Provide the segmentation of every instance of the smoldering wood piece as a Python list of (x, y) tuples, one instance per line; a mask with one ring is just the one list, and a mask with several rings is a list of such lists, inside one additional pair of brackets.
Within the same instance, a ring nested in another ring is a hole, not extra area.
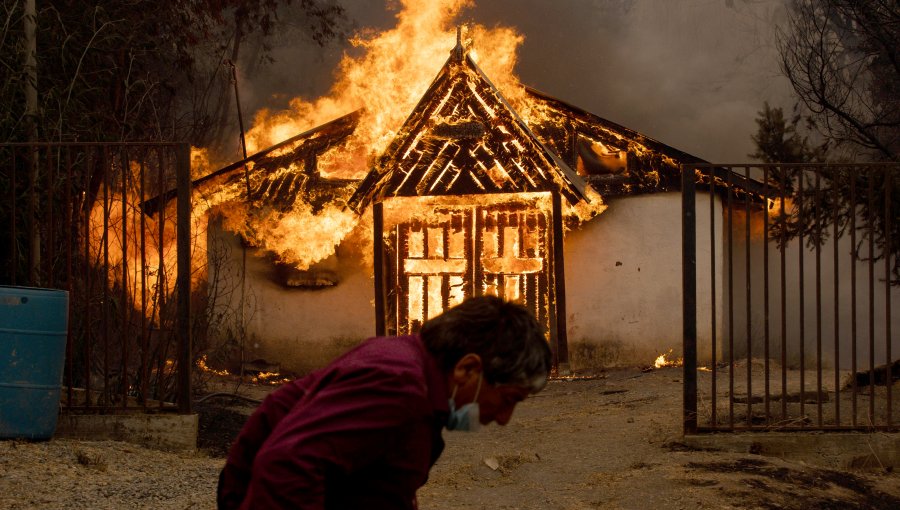
[(387, 251), (385, 244), (383, 226), (384, 228), (383, 203), (381, 202), (373, 204), (373, 246), (374, 250), (373, 261), (375, 296), (375, 316), (376, 336), (384, 336), (386, 333), (386, 317), (387, 313), (386, 304), (386, 282), (385, 278), (388, 271), (385, 270), (385, 261), (384, 257)]
[(399, 310), (398, 312), (399, 292), (399, 279), (400, 273), (398, 265), (399, 259), (399, 227), (394, 227), (391, 231), (383, 234), (385, 254), (383, 266), (385, 270), (384, 280), (385, 284), (385, 328), (387, 333), (393, 335), (399, 334), (398, 326)]
[[(461, 152), (461, 147), (454, 143), (445, 141), (435, 155), (430, 158), (431, 162), (421, 171), (422, 175), (414, 182), (408, 181), (403, 189), (399, 190), (401, 195), (415, 195), (419, 196), (428, 194), (434, 189), (440, 178), (445, 176), (445, 170)], [(439, 191), (447, 191), (446, 186)]]
[[(397, 296), (409, 296), (409, 283), (402, 268), (402, 260), (408, 256), (409, 250), (409, 233), (410, 227), (407, 225), (400, 225), (397, 229), (398, 234), (397, 267)], [(404, 305), (403, 300), (398, 300), (397, 314), (398, 320), (398, 334), (409, 334), (409, 320), (408, 307)]]
[[(421, 276), (421, 310), (419, 316), (423, 322), (428, 319), (430, 311), (429, 309), (430, 301), (430, 276)], [(415, 320), (414, 324), (411, 328), (411, 332), (414, 332), (420, 329), (415, 327)]]
[[(522, 172), (501, 144), (493, 140), (485, 140), (485, 146), (493, 156), (493, 163), (502, 165), (503, 171), (507, 176), (507, 180), (511, 183), (507, 186), (515, 191), (530, 191), (535, 189), (523, 176)], [(529, 160), (526, 161), (526, 166), (533, 166), (533, 161)]]
[[(789, 403), (798, 403), (803, 402), (807, 404), (815, 404), (819, 402), (829, 402), (831, 399), (830, 393), (826, 391), (817, 392), (812, 390), (801, 392), (795, 392), (784, 395), (778, 393), (769, 394), (769, 402), (779, 402), (783, 400)], [(765, 402), (765, 396), (755, 394), (750, 396), (744, 395), (734, 395), (733, 400), (735, 403), (744, 404), (748, 403), (755, 404), (760, 404)]]
[(459, 178), (463, 173), (464, 166), (459, 166), (461, 165), (454, 160), (450, 160), (447, 164), (438, 179), (429, 191), (435, 194), (450, 194)]
[(475, 295), (475, 284), (474, 273), (476, 264), (473, 257), (473, 249), (475, 244), (474, 235), (475, 212), (472, 208), (468, 208), (459, 216), (458, 223), (454, 223), (454, 228), (459, 228), (463, 234), (463, 240), (462, 253), (463, 257), (468, 263), (467, 270), (463, 277), (463, 282), (465, 286), (463, 290), (463, 297), (468, 298)]
[(471, 171), (465, 172), (465, 179), (458, 179), (453, 189), (447, 194), (472, 194), (497, 192), (500, 191), (494, 184), (492, 180), (482, 171)]
[(309, 179), (305, 175), (298, 176), (285, 175), (281, 178), (273, 181), (268, 192), (272, 200), (277, 204), (282, 206), (291, 203), (297, 194), (301, 193), (304, 185)]
[(507, 224), (507, 218), (500, 207), (492, 211), (492, 217), (495, 218), (496, 224), (495, 233), (496, 231), (497, 240), (496, 244), (497, 250), (496, 257), (502, 257), (505, 252), (505, 241), (504, 230)]

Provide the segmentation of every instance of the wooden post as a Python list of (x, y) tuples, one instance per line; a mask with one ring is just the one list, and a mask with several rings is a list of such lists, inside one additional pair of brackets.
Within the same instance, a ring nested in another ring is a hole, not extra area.
[(566, 314), (564, 255), (564, 235), (562, 217), (561, 196), (559, 192), (554, 191), (552, 194), (553, 256), (555, 299), (556, 318), (555, 323), (557, 350), (556, 348), (557, 369), (558, 375), (566, 375), (570, 372), (567, 339)]
[(180, 413), (189, 415), (192, 411), (192, 390), (191, 385), (193, 364), (192, 359), (191, 314), (190, 302), (191, 286), (191, 203), (190, 146), (185, 143), (176, 146), (177, 217), (177, 230), (176, 234), (177, 246), (177, 278), (176, 282), (177, 296), (177, 318), (176, 329), (178, 341), (178, 408)]
[(386, 335), (384, 264), (383, 213), (383, 202), (373, 203), (372, 211), (373, 213), (373, 246), (374, 252), (373, 257), (375, 288), (375, 332), (376, 336), (382, 336)]

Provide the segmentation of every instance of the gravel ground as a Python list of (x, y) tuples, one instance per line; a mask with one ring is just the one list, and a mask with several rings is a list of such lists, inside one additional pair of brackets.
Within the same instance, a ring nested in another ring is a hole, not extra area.
[[(521, 404), (507, 427), (490, 426), (477, 433), (445, 433), (448, 447), (431, 474), (430, 482), (418, 492), (421, 509), (557, 509), (562, 510), (675, 508), (900, 509), (900, 475), (890, 471), (850, 471), (834, 465), (798, 462), (759, 455), (690, 450), (680, 443), (681, 411), (680, 368), (667, 368), (646, 373), (636, 369), (607, 372), (593, 379), (551, 382), (545, 391)], [(228, 445), (253, 405), (213, 398), (197, 408), (201, 416), (198, 452), (181, 454), (159, 452), (124, 443), (56, 439), (42, 442), (0, 441), (0, 509), (213, 509), (216, 480)], [(271, 387), (241, 385), (242, 394), (256, 399), (265, 394)]]
[(215, 485), (222, 460), (202, 454), (177, 454), (155, 451), (120, 442), (109, 441), (93, 442), (64, 439), (42, 442), (8, 441), (0, 442), (0, 509), (135, 509), (139, 508), (168, 509), (199, 509), (214, 508)]

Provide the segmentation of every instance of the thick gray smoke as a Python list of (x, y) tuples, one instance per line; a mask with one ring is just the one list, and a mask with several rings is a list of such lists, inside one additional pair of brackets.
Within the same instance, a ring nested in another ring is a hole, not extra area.
[[(525, 84), (698, 157), (717, 162), (745, 162), (753, 148), (750, 136), (756, 129), (755, 118), (764, 101), (789, 109), (792, 104), (789, 85), (780, 73), (774, 42), (775, 28), (785, 17), (785, 0), (480, 0), (475, 7), (464, 12), (460, 21), (473, 21), (487, 26), (506, 25), (515, 27), (526, 39), (519, 53), (518, 75)], [(262, 107), (282, 108), (292, 96), (317, 97), (329, 91), (336, 65), (348, 44), (335, 43), (320, 49), (290, 29), (273, 40), (274, 64), (256, 67), (247, 58), (240, 82), (244, 114), (251, 124), (253, 112)], [(341, 0), (356, 27), (377, 30), (394, 25), (394, 14), (382, 0)], [(479, 54), (491, 51), (474, 43)], [(442, 62), (435, 62), (436, 73)]]

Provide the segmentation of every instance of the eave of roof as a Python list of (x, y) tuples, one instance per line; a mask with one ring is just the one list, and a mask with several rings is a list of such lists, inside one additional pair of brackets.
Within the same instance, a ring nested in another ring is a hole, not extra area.
[[(749, 196), (755, 201), (760, 201), (766, 197), (774, 196), (775, 192), (772, 187), (759, 181), (729, 170), (722, 166), (716, 166), (701, 158), (675, 148), (636, 131), (596, 115), (576, 106), (537, 90), (526, 86), (526, 92), (534, 98), (541, 101), (557, 112), (587, 126), (593, 126), (616, 133), (620, 137), (672, 160), (675, 164), (674, 169), (679, 172), (679, 178), (674, 181), (680, 184), (680, 176), (681, 168), (695, 165), (705, 169), (705, 174), (698, 171), (696, 182), (702, 186), (709, 186), (709, 168), (715, 177), (718, 191), (722, 192), (727, 184), (736, 188)], [(596, 188), (602, 179), (589, 179), (585, 179)], [(603, 193), (602, 188), (596, 191)]]

